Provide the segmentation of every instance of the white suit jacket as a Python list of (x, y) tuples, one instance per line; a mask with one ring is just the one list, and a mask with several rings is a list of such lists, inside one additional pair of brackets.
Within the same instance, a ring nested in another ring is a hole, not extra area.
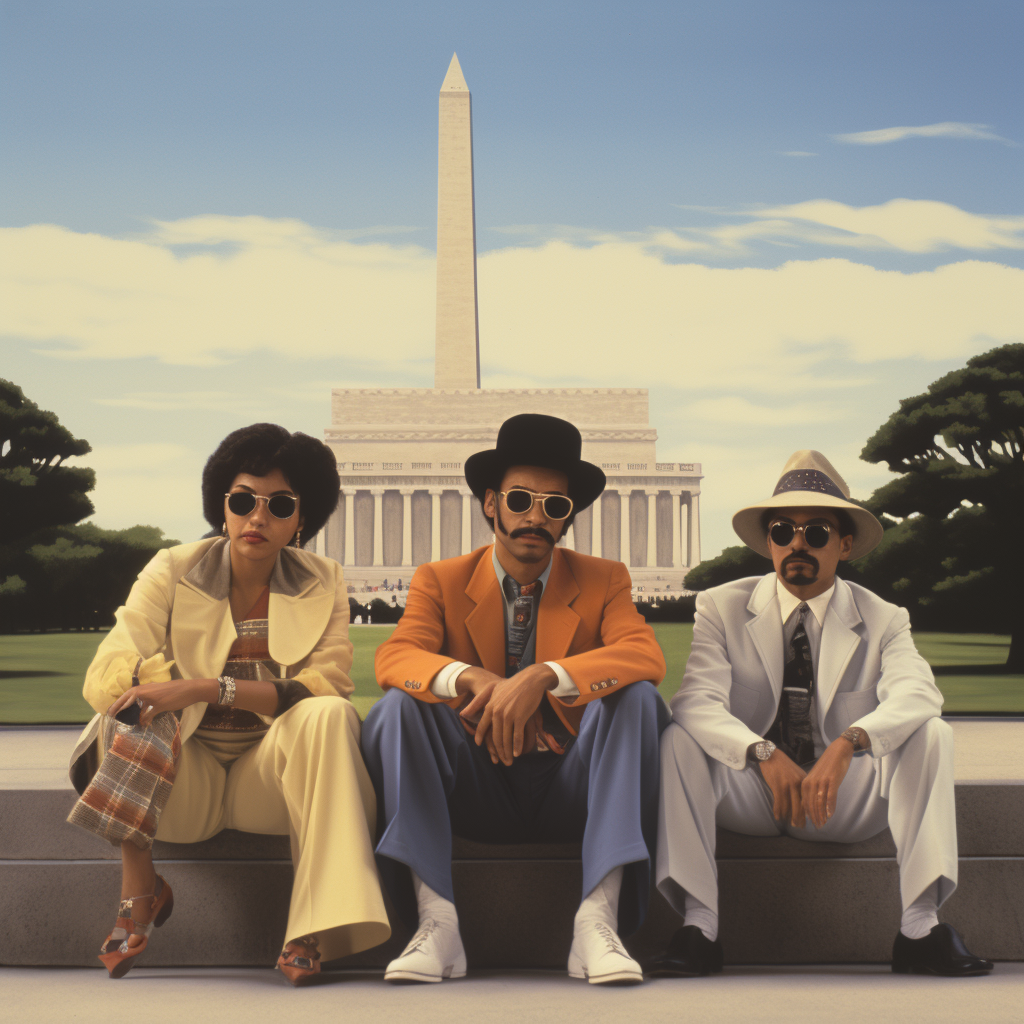
[[(126, 686), (139, 656), (162, 664), (173, 661), (170, 678), (216, 678), (222, 671), (237, 635), (230, 610), (230, 562), (228, 541), (218, 537), (159, 551), (140, 574), (125, 603), (116, 613), (115, 624), (101, 643), (85, 677), (84, 695), (97, 711), (103, 711)], [(269, 583), (268, 644), (271, 659), (279, 664), (282, 676), (302, 682), (315, 695), (348, 695), (354, 688), (349, 676), (354, 649), (348, 637), (349, 605), (340, 564), (296, 548), (284, 548), (279, 554)], [(96, 715), (81, 735), (72, 758), (71, 781), (80, 783), (82, 770), (75, 767), (81, 755), (90, 749), (99, 732), (100, 714)], [(181, 714), (181, 738), (184, 743), (200, 723), (208, 705), (204, 702), (188, 706)]]
[[(774, 720), (781, 699), (785, 648), (774, 572), (765, 576), (742, 579), (698, 593), (692, 647), (681, 687), (670, 703), (674, 720), (698, 742), (706, 754), (737, 770), (746, 767), (748, 746), (762, 739)], [(943, 699), (931, 670), (914, 645), (907, 611), (883, 600), (861, 586), (836, 578), (835, 589), (823, 619), (817, 668), (815, 709), (823, 738), (828, 744), (853, 724), (867, 731), (883, 795), (887, 793), (889, 772), (885, 756), (894, 751), (925, 721), (940, 714)]]

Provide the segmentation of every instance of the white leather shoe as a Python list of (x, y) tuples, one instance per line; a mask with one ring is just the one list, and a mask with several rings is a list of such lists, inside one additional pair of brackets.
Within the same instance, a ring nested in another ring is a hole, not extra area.
[(603, 922), (584, 922), (576, 926), (568, 963), (568, 975), (573, 978), (585, 978), (592, 984), (617, 983), (638, 983), (643, 981), (642, 969), (638, 963), (630, 957), (618, 936), (612, 928)]
[(446, 928), (429, 918), (423, 921), (401, 955), (390, 963), (385, 971), (384, 979), (390, 981), (406, 981), (436, 983), (449, 978), (463, 978), (466, 973), (466, 957), (458, 928)]

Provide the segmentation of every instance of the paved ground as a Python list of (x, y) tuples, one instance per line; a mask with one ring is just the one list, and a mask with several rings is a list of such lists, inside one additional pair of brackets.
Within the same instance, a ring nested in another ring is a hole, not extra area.
[[(68, 760), (81, 731), (80, 727), (42, 727), (0, 726), (0, 788), (70, 788), (67, 773)], [(1024, 759), (1020, 756), (1024, 745), (1024, 718), (950, 719), (955, 737), (955, 777), (957, 781), (988, 782), (1019, 781), (1024, 775)]]
[(340, 973), (324, 976), (319, 984), (295, 991), (275, 972), (267, 970), (136, 969), (120, 982), (111, 982), (102, 970), (0, 968), (3, 1018), (28, 1024), (130, 1020), (166, 1024), (244, 1021), (249, 1024), (295, 1020), (305, 1024), (397, 1020), (426, 1024), (484, 1024), (509, 1021), (620, 1022), (685, 1022), (743, 1024), (822, 1024), (822, 1020), (946, 1024), (1020, 1024), (1024, 997), (1024, 964), (997, 964), (993, 976), (959, 979), (896, 976), (883, 967), (734, 968), (709, 979), (655, 979), (638, 986), (616, 988), (592, 986), (553, 972), (478, 972), (460, 981), (424, 986), (392, 986), (373, 976)]

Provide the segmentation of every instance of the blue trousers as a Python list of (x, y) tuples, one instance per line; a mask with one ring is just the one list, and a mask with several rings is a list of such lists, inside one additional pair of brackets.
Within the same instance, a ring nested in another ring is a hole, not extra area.
[(446, 705), (421, 702), (393, 688), (372, 708), (362, 727), (362, 751), (377, 794), (379, 840), (376, 851), (381, 876), (399, 913), (415, 924), (416, 907), (407, 866), (442, 897), (454, 902), (451, 868), (453, 834), (475, 841), (505, 844), (525, 842), (582, 842), (583, 898), (615, 867), (625, 866), (618, 911), (620, 935), (632, 934), (644, 921), (656, 848), (660, 769), (659, 736), (670, 721), (668, 710), (651, 682), (638, 682), (587, 705), (578, 737), (563, 756), (544, 751), (519, 757), (509, 766), (492, 764), (486, 746), (477, 746), (456, 713)]

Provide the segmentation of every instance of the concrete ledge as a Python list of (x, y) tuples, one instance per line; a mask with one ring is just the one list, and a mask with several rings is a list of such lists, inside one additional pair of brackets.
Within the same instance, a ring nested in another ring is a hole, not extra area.
[[(898, 873), (894, 860), (788, 859), (720, 862), (722, 933), (728, 964), (887, 962), (899, 923)], [(163, 861), (157, 867), (175, 889), (175, 911), (145, 956), (148, 966), (260, 966), (274, 963), (284, 929), (292, 874), (290, 862), (219, 861)], [(578, 860), (459, 861), (452, 866), (462, 931), (471, 968), (564, 968), (571, 940), (572, 919), (580, 899), (581, 869)], [(121, 875), (116, 862), (14, 862), (3, 864), (0, 891), (0, 962), (9, 965), (90, 966), (113, 919)], [(960, 888), (943, 909), (943, 918), (960, 929), (974, 952), (1000, 960), (1024, 960), (1024, 928), (1020, 895), (1024, 890), (1024, 859), (968, 858), (961, 863)], [(659, 895), (654, 894), (647, 923), (626, 945), (641, 959), (663, 948), (680, 921)], [(344, 966), (381, 969), (403, 946), (408, 934), (400, 927), (388, 943), (343, 961)]]
[[(0, 963), (10, 965), (95, 966), (99, 944), (112, 923), (119, 889), (119, 851), (64, 822), (75, 798), (58, 763), (74, 740), (75, 730), (0, 730)], [(814, 844), (786, 838), (766, 839), (719, 831), (718, 855), (721, 886), (722, 937), (728, 964), (879, 963), (887, 962), (899, 921), (898, 871), (888, 831), (862, 844)], [(201, 844), (155, 844), (158, 867), (175, 889), (175, 912), (145, 955), (147, 966), (267, 966), (275, 961), (285, 924), (292, 876), (288, 838), (227, 831)], [(943, 908), (943, 919), (957, 926), (975, 952), (1000, 960), (1024, 960), (1024, 784), (1020, 753), (1024, 722), (957, 723), (957, 823), (961, 857), (959, 889)], [(578, 844), (494, 846), (455, 839), (453, 873), (463, 935), (471, 968), (564, 968), (583, 879)], [(641, 959), (661, 949), (680, 922), (659, 894), (653, 893), (647, 924), (626, 943)], [(408, 936), (399, 924), (390, 942), (340, 962), (347, 968), (381, 969), (402, 947)]]

